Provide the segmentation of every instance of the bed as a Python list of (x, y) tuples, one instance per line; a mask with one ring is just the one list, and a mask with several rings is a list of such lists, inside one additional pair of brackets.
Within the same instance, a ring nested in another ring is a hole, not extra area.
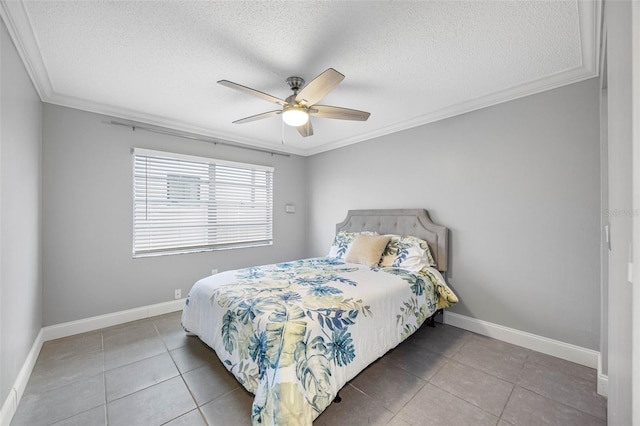
[(186, 300), (182, 318), (182, 326), (213, 349), (225, 366), (247, 390), (255, 395), (251, 414), (253, 424), (308, 425), (334, 400), (343, 386), (371, 363), (408, 337), (439, 310), (458, 301), (454, 293), (448, 288), (442, 275), (447, 269), (448, 229), (432, 222), (426, 210), (420, 209), (388, 210), (351, 210), (343, 222), (336, 225), (336, 235), (327, 256), (228, 271), (207, 277), (195, 283)]

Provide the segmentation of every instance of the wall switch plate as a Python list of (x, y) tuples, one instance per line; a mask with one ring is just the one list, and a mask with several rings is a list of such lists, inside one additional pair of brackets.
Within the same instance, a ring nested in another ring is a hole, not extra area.
[(174, 295), (174, 299), (176, 299), (176, 300), (181, 298), (181, 289), (175, 289)]
[(285, 205), (285, 212), (288, 213), (295, 213), (296, 211), (296, 206), (293, 204), (289, 204)]
[(214, 275), (218, 273), (218, 269), (212, 269), (211, 272), (212, 275)]
[(627, 279), (629, 283), (633, 283), (633, 263), (629, 262), (628, 265), (628, 275)]

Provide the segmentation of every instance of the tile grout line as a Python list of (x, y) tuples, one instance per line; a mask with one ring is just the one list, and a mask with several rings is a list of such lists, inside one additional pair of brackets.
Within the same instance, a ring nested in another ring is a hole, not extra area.
[(442, 388), (436, 384), (434, 383), (428, 383), (440, 390), (463, 402), (472, 406), (479, 409), (485, 413), (497, 418), (499, 421), (499, 416), (497, 416), (474, 403), (466, 400), (459, 396), (454, 394), (447, 390)]
[(506, 401), (504, 406), (501, 411), (499, 418), (499, 421), (502, 420), (505, 411), (508, 404), (511, 399), (516, 388), (517, 387), (519, 386), (518, 383), (523, 373), (525, 366), (531, 355), (532, 351), (528, 349), (527, 355), (524, 360), (521, 367), (517, 377), (516, 378), (509, 396)]
[[(57, 423), (68, 420), (74, 417), (92, 410), (100, 406), (95, 406), (73, 414), (67, 417), (60, 419), (56, 420), (52, 423), (47, 423), (47, 425), (51, 426)], [(44, 392), (49, 392), (69, 386), (76, 382), (77, 382), (83, 379), (78, 379), (66, 384), (56, 387), (54, 387)], [(97, 373), (89, 377), (93, 377), (101, 373)], [(40, 355), (42, 352), (42, 348), (40, 353), (37, 358), (40, 359)], [(101, 348), (102, 346), (102, 335), (101, 337)], [(103, 387), (104, 385), (104, 376), (103, 378)], [(104, 371), (104, 363), (103, 365), (103, 373)], [(98, 351), (88, 353), (90, 354)], [(102, 350), (99, 351), (102, 352)], [(37, 366), (37, 360), (36, 363)], [(106, 411), (106, 405), (105, 408)], [(44, 344), (43, 347), (44, 349)], [(35, 369), (35, 364), (34, 367)]]
[(503, 416), (507, 406), (516, 388), (517, 384), (513, 384), (513, 387), (504, 405), (498, 418), (498, 422), (500, 422), (500, 420), (503, 420)]
[[(411, 371), (404, 368), (400, 366), (395, 367), (415, 377), (428, 383), (431, 379), (434, 376), (443, 368), (445, 364), (449, 363), (453, 359), (444, 354), (438, 353), (430, 350), (426, 348), (421, 348), (415, 347), (421, 351), (426, 350), (435, 356), (445, 359), (445, 362), (433, 373), (429, 379), (424, 378), (416, 375)], [(381, 358), (385, 357), (390, 354), (391, 350), (385, 354)]]
[(518, 387), (541, 397), (547, 400), (569, 408), (577, 411), (581, 413), (602, 421), (607, 422), (607, 420), (605, 417), (604, 419), (587, 412), (568, 404), (563, 402), (556, 399), (551, 398), (536, 391), (522, 386), (516, 385)]
[[(103, 345), (102, 333), (100, 333), (101, 337), (101, 348), (100, 352), (103, 354), (102, 359), (103, 360), (102, 365), (103, 385), (105, 398), (104, 399), (105, 403), (104, 404), (104, 416), (105, 424), (108, 425), (108, 422), (106, 410), (106, 380), (104, 376), (104, 353), (102, 349)], [(100, 406), (95, 406), (97, 407), (92, 407), (82, 411), (73, 414), (66, 418), (57, 420), (53, 423), (47, 423), (51, 426), (63, 421), (68, 420), (76, 416), (86, 413)], [(66, 384), (59, 387), (50, 389), (50, 391), (54, 390), (70, 385), (76, 381)]]
[(408, 401), (404, 404), (402, 406), (398, 411), (397, 413), (394, 413), (394, 416), (400, 413), (415, 397), (427, 386), (428, 382), (429, 381), (424, 381), (424, 383), (422, 385)]
[[(556, 399), (546, 395), (540, 393), (534, 390), (519, 384), (520, 379), (530, 356), (534, 351), (530, 350), (527, 356), (516, 381), (515, 385), (523, 389), (533, 393), (550, 401), (560, 404), (578, 411), (584, 414), (588, 415), (597, 419), (607, 421), (606, 414), (605, 410), (605, 418), (603, 419), (597, 416), (587, 412), (579, 408), (562, 401)], [(532, 364), (537, 365), (542, 368), (548, 369), (544, 365), (540, 365), (532, 361)], [(582, 378), (569, 373), (564, 373), (567, 375), (576, 378)]]
[[(207, 426), (209, 426), (209, 423), (204, 415), (201, 410), (200, 406), (196, 400), (192, 392), (183, 376), (183, 374), (172, 355), (167, 345), (159, 331), (154, 320), (153, 325), (156, 330), (160, 335), (163, 345), (165, 348), (178, 373), (178, 374), (190, 395), (195, 405), (197, 410)], [(178, 418), (188, 413), (184, 413), (177, 417)]]
[(445, 365), (451, 362), (458, 363), (467, 367), (488, 375), (499, 380), (513, 385), (513, 387), (508, 398), (503, 407), (499, 416), (489, 412), (476, 404), (452, 393), (434, 383), (431, 383), (431, 379), (437, 374), (436, 372), (428, 382), (428, 383), (460, 400), (465, 402), (479, 409), (488, 414), (498, 418), (498, 423), (501, 419), (507, 404), (510, 399), (517, 384), (517, 382), (524, 369), (524, 366), (531, 352), (529, 349), (521, 367), (515, 382), (511, 382), (495, 375), (491, 373), (467, 364), (459, 360), (452, 359), (454, 355), (461, 352), (464, 347), (471, 341), (472, 337), (471, 335), (458, 349), (451, 357), (448, 357), (448, 361), (439, 369), (440, 372)]
[[(153, 386), (164, 383), (177, 377), (180, 375), (180, 372), (176, 365), (176, 369), (179, 374), (160, 381), (154, 384), (119, 397), (114, 399), (111, 401), (105, 402), (105, 407), (106, 404), (114, 402), (148, 389)], [(105, 381), (105, 400), (107, 400), (106, 389), (106, 373), (143, 361), (150, 359), (154, 357), (162, 355), (162, 353), (153, 355), (134, 361), (130, 363), (107, 370), (106, 369), (106, 364), (103, 368), (105, 376), (104, 383)], [(169, 356), (174, 363), (173, 359), (169, 352)], [(166, 350), (166, 346), (163, 340), (163, 344)], [(155, 329), (155, 323), (154, 326)]]
[(468, 363), (463, 360), (456, 359), (450, 358), (451, 360), (456, 362), (467, 367), (472, 368), (479, 371), (491, 376), (502, 381), (509, 383), (516, 384), (523, 370), (527, 359), (529, 355), (532, 351), (526, 348), (527, 352), (527, 356), (524, 361), (516, 378), (513, 382), (492, 372), (475, 366)]
[[(429, 384), (435, 386), (434, 384), (430, 383), (432, 378), (450, 362), (453, 361), (453, 356), (460, 351), (467, 342), (465, 341), (458, 349), (453, 352), (451, 356), (447, 356), (446, 354), (434, 352), (426, 348), (420, 348), (420, 350), (426, 350), (436, 355), (445, 359), (445, 360), (435, 373), (428, 379), (426, 381), (424, 378), (417, 376), (411, 372), (399, 367), (395, 367), (424, 382), (423, 384), (409, 400), (395, 413), (385, 406), (382, 407), (393, 413), (393, 418), (395, 417)], [(371, 398), (375, 401), (379, 401), (374, 397), (369, 395), (350, 382), (347, 383), (363, 394)], [(452, 394), (455, 397), (465, 402), (470, 403), (462, 399)], [(387, 351), (383, 357), (389, 354)], [(464, 340), (468, 340), (471, 338), (469, 337)]]

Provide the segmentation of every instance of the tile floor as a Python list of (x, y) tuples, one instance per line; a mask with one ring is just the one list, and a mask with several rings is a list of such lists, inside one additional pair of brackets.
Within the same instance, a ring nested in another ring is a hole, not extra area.
[[(406, 341), (362, 372), (341, 390), (342, 403), (332, 403), (316, 421), (316, 425), (342, 424), (413, 425), (606, 425), (606, 400), (596, 394), (596, 372), (592, 369), (468, 332), (451, 326), (438, 324), (436, 328), (424, 327)], [(214, 352), (196, 338), (186, 336), (180, 327), (180, 312), (48, 342), (44, 345), (13, 421), (11, 425), (106, 425), (249, 425), (252, 395), (245, 391), (219, 361)]]

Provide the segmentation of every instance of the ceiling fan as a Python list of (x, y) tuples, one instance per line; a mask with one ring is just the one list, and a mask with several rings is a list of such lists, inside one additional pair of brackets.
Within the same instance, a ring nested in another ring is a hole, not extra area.
[(228, 87), (280, 105), (284, 108), (251, 116), (234, 121), (235, 124), (242, 124), (275, 116), (280, 114), (285, 124), (295, 127), (304, 138), (313, 135), (313, 130), (309, 115), (317, 117), (346, 120), (365, 121), (371, 116), (369, 112), (339, 107), (316, 104), (340, 83), (346, 77), (333, 68), (329, 68), (306, 85), (304, 79), (297, 77), (290, 77), (285, 80), (294, 93), (284, 100), (260, 91), (226, 80), (221, 80), (217, 82)]

